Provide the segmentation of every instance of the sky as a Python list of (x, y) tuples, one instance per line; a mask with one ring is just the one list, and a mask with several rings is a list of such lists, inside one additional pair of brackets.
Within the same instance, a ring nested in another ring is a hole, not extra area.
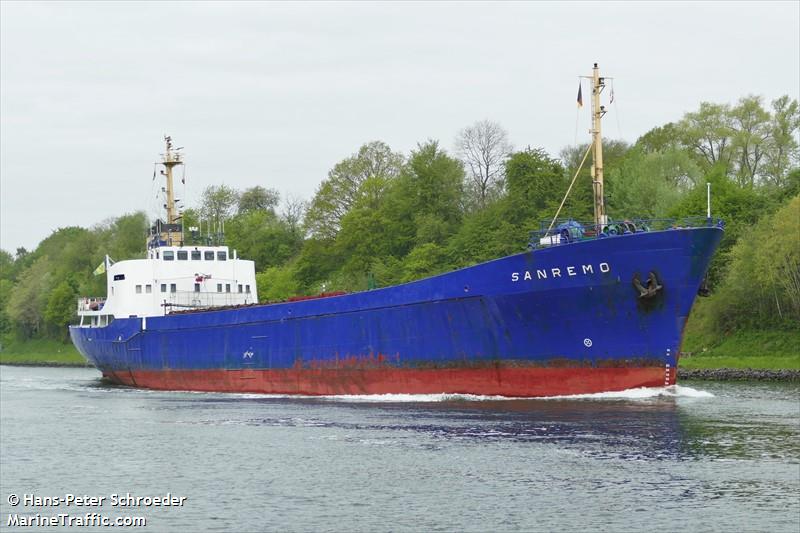
[(735, 104), (743, 95), (761, 95), (766, 103), (784, 94), (800, 97), (800, 2), (528, 2), (421, 2), (289, 3), (267, 2), (23, 2), (0, 1), (0, 247), (12, 253), (21, 245), (30, 250), (59, 227), (93, 225), (139, 209), (158, 216), (160, 183), (152, 181), (154, 163), (163, 149), (164, 133), (184, 148), (186, 185), (176, 192), (186, 206), (196, 205), (205, 186), (224, 184), (240, 190), (258, 185), (277, 189), (282, 195), (310, 199), (330, 168), (369, 141), (380, 140), (404, 154), (431, 138), (452, 153), (457, 132), (481, 119), (501, 123), (515, 147), (542, 147), (555, 157), (566, 146), (588, 141), (589, 105), (578, 111), (576, 100), (579, 76), (590, 75), (593, 62), (613, 81), (615, 98), (603, 122), (604, 136), (633, 142), (650, 129), (678, 119), (704, 101)]

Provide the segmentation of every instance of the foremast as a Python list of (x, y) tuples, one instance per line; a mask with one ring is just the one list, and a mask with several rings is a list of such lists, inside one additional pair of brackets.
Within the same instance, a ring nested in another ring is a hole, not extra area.
[(171, 136), (164, 135), (166, 147), (165, 152), (161, 154), (160, 164), (165, 168), (160, 172), (165, 179), (165, 186), (164, 191), (166, 197), (164, 207), (166, 211), (166, 219), (162, 225), (158, 223), (154, 228), (154, 233), (158, 236), (159, 244), (174, 245), (182, 245), (184, 240), (183, 224), (181, 222), (181, 216), (177, 208), (174, 191), (173, 168), (184, 164), (181, 149), (173, 147)]
[(594, 201), (594, 219), (595, 227), (600, 231), (607, 226), (607, 218), (604, 201), (604, 187), (603, 164), (601, 121), (606, 112), (604, 106), (600, 104), (600, 95), (605, 87), (605, 78), (600, 76), (598, 64), (594, 63), (593, 72), (591, 77), (592, 83), (592, 162), (591, 173)]

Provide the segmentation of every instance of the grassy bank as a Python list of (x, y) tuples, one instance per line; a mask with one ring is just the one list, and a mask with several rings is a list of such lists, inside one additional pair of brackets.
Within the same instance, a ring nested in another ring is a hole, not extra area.
[(770, 370), (800, 370), (800, 330), (739, 330), (723, 337), (705, 335), (701, 332), (692, 330), (690, 325), (684, 343), (680, 366), (687, 369), (716, 369), (721, 368), (742, 369), (746, 368)]
[(46, 339), (36, 339), (23, 342), (15, 341), (3, 345), (0, 351), (0, 364), (58, 365), (69, 366), (83, 366), (87, 364), (85, 358), (76, 350), (72, 344)]

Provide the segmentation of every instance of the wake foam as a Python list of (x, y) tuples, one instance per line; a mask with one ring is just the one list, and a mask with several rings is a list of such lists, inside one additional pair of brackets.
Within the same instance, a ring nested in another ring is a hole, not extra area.
[(715, 396), (711, 393), (689, 387), (675, 385), (666, 387), (646, 387), (629, 389), (620, 391), (585, 394), (552, 396), (535, 398), (443, 393), (437, 394), (386, 394), (364, 395), (325, 395), (319, 396), (262, 394), (236, 394), (237, 397), (252, 398), (296, 399), (301, 398), (350, 403), (420, 403), (453, 402), (512, 401), (524, 400), (529, 401), (552, 400), (643, 400), (657, 398), (711, 398)]
[(645, 387), (629, 389), (621, 391), (607, 392), (588, 394), (567, 395), (547, 397), (539, 399), (597, 399), (601, 400), (612, 399), (632, 400), (641, 399), (648, 399), (660, 397), (685, 398), (711, 398), (715, 396), (712, 393), (688, 387), (677, 385), (665, 387)]

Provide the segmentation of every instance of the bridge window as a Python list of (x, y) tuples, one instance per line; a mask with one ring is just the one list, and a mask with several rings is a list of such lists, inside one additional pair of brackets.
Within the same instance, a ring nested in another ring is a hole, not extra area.
[(200, 291), (200, 285), (199, 283), (195, 283), (194, 286), (194, 292), (199, 293)]
[(142, 292), (142, 284), (141, 286), (140, 284), (135, 286), (135, 291), (137, 294), (141, 294)]
[(212, 251), (205, 251), (204, 254), (204, 259), (213, 261), (214, 259), (214, 252)]
[(221, 261), (225, 261), (227, 259), (227, 255), (225, 251), (218, 251), (217, 254), (217, 260)]
[(180, 260), (188, 260), (188, 252), (185, 250), (179, 250), (177, 253), (177, 259)]
[(165, 251), (163, 254), (163, 260), (166, 261), (170, 261), (174, 260), (174, 252), (172, 251)]
[(145, 287), (145, 291), (147, 294), (151, 294), (152, 292), (152, 286), (151, 284), (147, 284)]
[(242, 284), (238, 284), (238, 293), (242, 293), (243, 291), (243, 286)]
[(177, 291), (176, 285), (177, 284), (174, 283), (170, 284), (170, 292), (172, 293), (176, 293)]
[(194, 260), (201, 260), (201, 251), (197, 250), (193, 250), (192, 252), (191, 250), (191, 259)]
[(217, 284), (217, 292), (220, 293), (222, 292), (222, 284)]
[(167, 291), (167, 284), (163, 283), (160, 285), (160, 289), (162, 293), (166, 293)]
[(225, 285), (226, 291), (224, 292), (229, 293), (231, 292), (231, 285), (229, 284), (227, 284)]
[(251, 290), (250, 289), (250, 285), (248, 284), (246, 285), (245, 286), (245, 292), (248, 294), (250, 294)]

